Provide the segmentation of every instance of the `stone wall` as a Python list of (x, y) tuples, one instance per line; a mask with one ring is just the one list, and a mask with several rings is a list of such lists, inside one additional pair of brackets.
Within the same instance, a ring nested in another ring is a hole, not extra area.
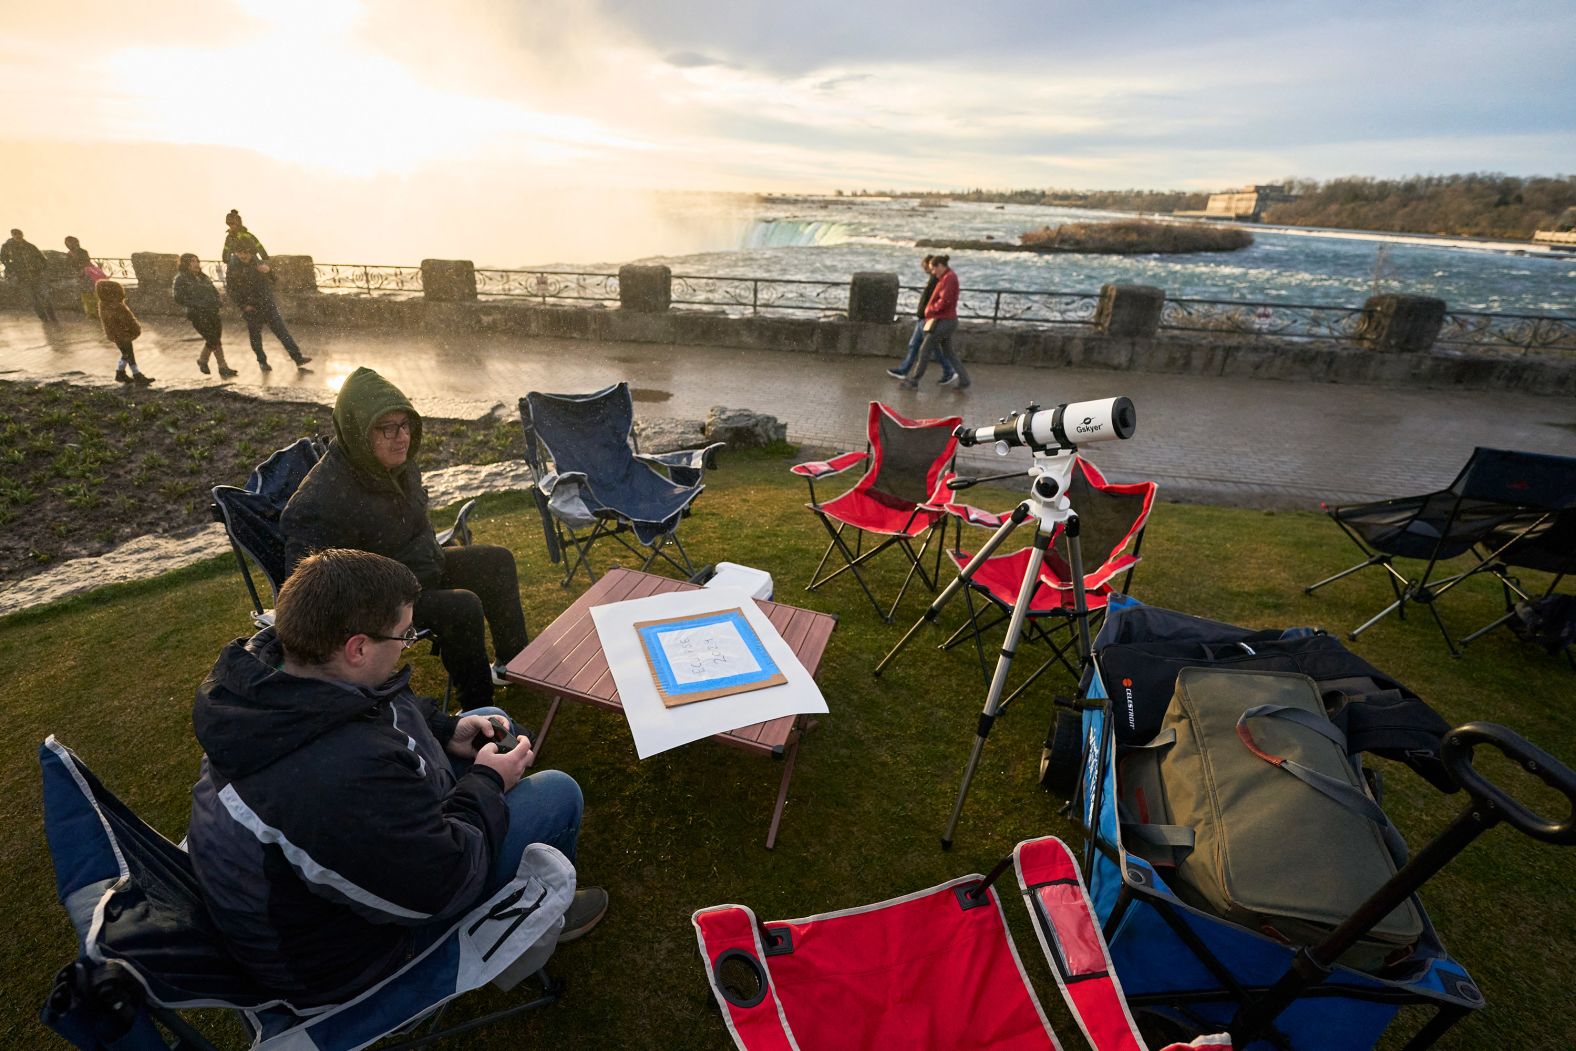
[[(1159, 332), (1158, 289), (1111, 285), (1096, 324), (1050, 328), (1005, 324), (963, 323), (956, 342), (969, 361), (1047, 368), (1068, 367), (1366, 384), (1513, 390), (1545, 395), (1576, 395), (1576, 357), (1497, 356), (1418, 347), (1416, 324), (1401, 326), (1400, 319), (1418, 312), (1373, 302), (1376, 320), (1367, 345), (1280, 339), (1262, 335)], [(278, 294), (281, 310), (292, 325), (396, 328), (439, 334), (477, 333), (686, 346), (711, 346), (806, 353), (898, 358), (912, 333), (906, 318), (890, 322), (761, 317), (735, 318), (716, 314), (654, 309), (665, 289), (644, 289), (643, 309), (552, 307), (523, 300), (392, 298), (322, 293)], [(180, 315), (164, 287), (128, 289), (132, 309), (145, 316)], [(20, 312), (28, 309), (14, 289), (2, 289), (0, 304)], [(72, 306), (74, 293), (64, 288), (56, 295), (59, 306)], [(1423, 321), (1433, 325), (1436, 306)], [(149, 259), (156, 269), (164, 259)]]

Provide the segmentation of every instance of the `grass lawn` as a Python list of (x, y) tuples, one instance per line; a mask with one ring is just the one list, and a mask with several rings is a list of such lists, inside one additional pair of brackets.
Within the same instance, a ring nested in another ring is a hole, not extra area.
[[(1076, 843), (1077, 832), (1034, 781), (1052, 693), (1071, 689), (1070, 678), (1050, 675), (1000, 723), (989, 742), (952, 853), (937, 846), (985, 693), (973, 652), (942, 653), (918, 642), (878, 681), (868, 671), (924, 606), (911, 594), (893, 627), (881, 623), (851, 580), (803, 592), (824, 540), (785, 457), (731, 456), (685, 528), (696, 561), (730, 560), (763, 567), (775, 575), (778, 599), (840, 616), (818, 678), (832, 711), (804, 741), (776, 851), (762, 849), (780, 771), (768, 759), (704, 742), (637, 763), (625, 724), (611, 713), (571, 704), (561, 712), (543, 761), (571, 773), (585, 789), (587, 810), (579, 857), (583, 879), (611, 890), (613, 911), (595, 935), (560, 950), (552, 969), (570, 982), (562, 1004), (468, 1039), (473, 1047), (722, 1049), (731, 1046), (722, 1021), (710, 1010), (689, 915), (700, 906), (740, 901), (768, 919), (812, 914), (875, 901), (987, 868), (1020, 839), (1052, 832)], [(52, 975), (76, 951), (67, 920), (56, 902), (41, 825), (36, 746), (51, 731), (76, 750), (131, 807), (173, 840), (183, 836), (200, 755), (190, 729), (190, 698), (223, 643), (248, 628), (246, 595), (228, 558), (0, 620), (0, 696), (10, 728), (0, 776), (13, 815), (0, 840), (7, 880), (0, 1047), (50, 1046), (34, 1017)], [(1576, 1016), (1562, 1007), (1576, 982), (1576, 853), (1539, 845), (1504, 827), (1491, 831), (1424, 890), (1424, 901), (1447, 946), (1481, 984), (1489, 1005), (1440, 1047), (1546, 1049), (1576, 1046)], [(1320, 625), (1343, 631), (1386, 603), (1390, 592), (1378, 573), (1359, 575), (1308, 598), (1300, 586), (1357, 560), (1349, 542), (1323, 517), (1161, 504), (1155, 510), (1132, 591), (1145, 602), (1253, 626)], [(1354, 648), (1425, 697), (1453, 724), (1481, 718), (1505, 723), (1568, 762), (1576, 762), (1571, 716), (1576, 677), (1566, 664), (1499, 631), (1452, 661), (1431, 621), (1421, 612), (1404, 622), (1386, 621)], [(519, 493), (484, 499), (476, 519), (478, 540), (510, 546), (519, 557), (528, 623), (540, 631), (578, 592), (557, 587), (558, 567), (546, 564), (537, 516)], [(1375, 760), (1387, 769), (1387, 808), (1415, 849), (1460, 809), (1403, 768)], [(1029, 973), (1067, 1046), (1082, 1046), (1061, 1005), (1020, 904), (1012, 896), (1007, 911)], [(1498, 591), (1485, 579), (1452, 594), (1446, 613), (1461, 633), (1499, 613)], [(546, 702), (515, 689), (499, 696), (517, 719), (539, 726)], [(441, 692), (441, 666), (417, 646), (417, 687)], [(488, 990), (460, 1001), (458, 1016), (502, 1006), (504, 996)], [(974, 503), (1005, 508), (1016, 495), (974, 491)], [(900, 578), (894, 561), (875, 577), (892, 594)]]

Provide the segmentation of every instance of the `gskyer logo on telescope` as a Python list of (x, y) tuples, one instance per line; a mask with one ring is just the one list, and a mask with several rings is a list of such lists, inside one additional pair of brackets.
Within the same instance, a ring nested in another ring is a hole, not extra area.
[(1074, 432), (1078, 434), (1093, 434), (1098, 433), (1104, 429), (1104, 423), (1095, 423), (1093, 417), (1086, 417), (1074, 428)]

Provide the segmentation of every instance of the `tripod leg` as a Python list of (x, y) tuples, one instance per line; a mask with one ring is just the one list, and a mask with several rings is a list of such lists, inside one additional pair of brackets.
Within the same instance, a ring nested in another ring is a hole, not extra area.
[[(1030, 558), (1013, 612), (978, 725), (977, 733), (941, 844), (944, 850), (949, 850), (975, 772), (986, 740), (996, 718), (1015, 652), (1033, 596), (1039, 584), (1039, 576), (1050, 541), (1050, 534), (1042, 527), (1036, 531)], [(980, 560), (977, 555), (968, 568), (973, 569)]]
[(933, 601), (892, 649), (887, 653), (872, 672), (878, 678), (886, 666), (903, 650), (924, 624), (935, 622), (944, 606), (961, 590), (965, 588), (979, 566), (983, 564), (1029, 514), (1029, 505), (1025, 503), (1019, 505), (951, 583)]

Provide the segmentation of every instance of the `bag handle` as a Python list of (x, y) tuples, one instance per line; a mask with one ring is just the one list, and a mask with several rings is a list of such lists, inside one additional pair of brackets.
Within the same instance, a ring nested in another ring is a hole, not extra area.
[(1381, 828), (1390, 826), (1387, 817), (1371, 798), (1353, 785), (1317, 771), (1292, 759), (1267, 752), (1257, 745), (1247, 724), (1254, 717), (1280, 718), (1316, 732), (1336, 744), (1344, 756), (1348, 752), (1344, 734), (1325, 718), (1304, 710), (1284, 705), (1265, 704), (1251, 707), (1243, 712), (1236, 724), (1237, 735), (1255, 756), (1297, 778), (1348, 810), (1366, 818)]

